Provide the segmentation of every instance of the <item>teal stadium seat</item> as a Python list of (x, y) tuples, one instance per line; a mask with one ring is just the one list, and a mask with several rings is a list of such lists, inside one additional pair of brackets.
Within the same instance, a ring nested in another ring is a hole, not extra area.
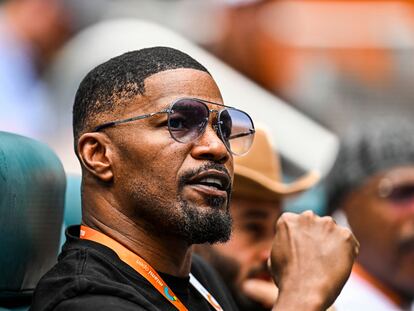
[(81, 194), (80, 190), (81, 186), (81, 176), (73, 174), (68, 174), (67, 179), (67, 183), (65, 201), (64, 224), (64, 229), (71, 225), (80, 224), (81, 222)]
[(59, 246), (63, 219), (66, 179), (63, 167), (56, 155), (45, 145), (29, 138), (6, 132), (0, 132), (0, 274), (0, 310), (24, 310), (29, 307), (32, 294), (37, 283), (43, 274), (56, 262)]

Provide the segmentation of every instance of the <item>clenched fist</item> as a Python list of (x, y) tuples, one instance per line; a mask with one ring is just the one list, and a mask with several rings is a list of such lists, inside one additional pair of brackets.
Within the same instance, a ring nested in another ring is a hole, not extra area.
[(350, 230), (337, 225), (331, 217), (319, 217), (312, 212), (308, 211), (301, 214), (284, 213), (279, 219), (276, 225), (276, 232), (271, 255), (271, 265), (272, 273), (279, 290), (279, 295), (273, 310), (326, 310), (335, 300), (349, 276), (355, 258), (359, 249), (359, 244)]

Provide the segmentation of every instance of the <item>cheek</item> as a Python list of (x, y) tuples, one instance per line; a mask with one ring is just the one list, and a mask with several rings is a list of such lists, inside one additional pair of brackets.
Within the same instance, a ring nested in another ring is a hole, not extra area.
[(377, 202), (379, 203), (367, 205), (363, 211), (358, 215), (353, 216), (350, 223), (356, 236), (360, 240), (361, 246), (361, 255), (364, 256), (364, 252), (368, 256), (372, 256), (378, 258), (383, 258), (383, 261), (390, 260), (393, 255), (396, 244), (400, 223), (400, 217), (390, 207), (383, 204), (382, 202)]
[(251, 257), (252, 251), (252, 244), (250, 243), (242, 236), (236, 231), (234, 231), (231, 236), (231, 239), (227, 242), (223, 244), (218, 244), (217, 247), (222, 254), (227, 256), (233, 258), (241, 265), (242, 269), (249, 263)]
[(177, 176), (183, 162), (183, 150), (177, 147), (175, 141), (169, 144), (144, 141), (138, 147), (133, 149), (129, 148), (120, 148), (120, 163), (117, 171), (119, 180), (124, 180), (128, 183), (134, 181), (140, 184), (145, 184), (153, 188), (158, 189), (165, 193), (176, 195), (176, 190), (178, 182)]
[(250, 269), (249, 251), (244, 247), (242, 243), (232, 237), (231, 240), (223, 244), (217, 244), (213, 246), (217, 252), (223, 256), (230, 258), (235, 261), (238, 265), (238, 271), (236, 279), (236, 283), (241, 283), (247, 276)]
[(395, 241), (398, 235), (402, 225), (404, 218), (391, 207), (378, 205), (376, 211), (372, 215), (372, 224), (371, 229), (373, 233), (372, 239), (374, 239), (381, 245), (385, 247), (390, 248), (394, 247)]

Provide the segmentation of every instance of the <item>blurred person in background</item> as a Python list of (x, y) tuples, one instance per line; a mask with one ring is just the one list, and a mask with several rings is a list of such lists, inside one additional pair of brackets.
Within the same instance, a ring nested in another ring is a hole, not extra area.
[(390, 118), (383, 118), (368, 121), (362, 126), (356, 127), (350, 131), (345, 136), (335, 164), (326, 181), (329, 208), (331, 213), (338, 215), (345, 215), (350, 227), (361, 244), (361, 248), (350, 278), (334, 305), (339, 310), (374, 310), (378, 311), (401, 310), (413, 310), (414, 286), (414, 128), (412, 121)]
[(53, 130), (53, 116), (51, 115), (46, 86), (39, 77), (43, 69), (47, 64), (61, 45), (71, 35), (71, 21), (67, 7), (62, 0), (9, 0), (3, 2), (0, 8), (0, 105), (1, 109), (0, 118), (0, 130), (5, 130), (37, 138), (42, 138)]
[(267, 265), (272, 246), (272, 242), (275, 235), (275, 225), (282, 212), (283, 199), (299, 193), (312, 187), (319, 179), (319, 175), (315, 172), (311, 172), (294, 182), (286, 185), (282, 181), (280, 160), (271, 145), (269, 136), (263, 129), (257, 128), (254, 142), (252, 148), (248, 154), (242, 157), (235, 157), (235, 174), (230, 212), (233, 220), (233, 230), (230, 241), (223, 244), (205, 244), (196, 246), (196, 251), (215, 267), (230, 288), (233, 296), (240, 310), (271, 310), (277, 296), (277, 290), (273, 281)]

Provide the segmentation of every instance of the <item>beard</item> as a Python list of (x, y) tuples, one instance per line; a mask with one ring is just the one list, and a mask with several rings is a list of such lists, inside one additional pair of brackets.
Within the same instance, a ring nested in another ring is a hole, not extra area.
[(137, 183), (133, 182), (129, 184), (129, 191), (132, 195), (131, 199), (135, 203), (135, 207), (132, 212), (128, 217), (134, 219), (138, 226), (144, 227), (148, 231), (157, 236), (167, 235), (170, 237), (174, 236), (185, 241), (190, 245), (194, 244), (224, 242), (229, 240), (231, 233), (232, 221), (229, 209), (229, 205), (231, 193), (231, 186), (228, 190), (227, 200), (220, 197), (209, 196), (204, 199), (204, 204), (207, 206), (202, 208), (196, 204), (183, 198), (180, 194), (188, 179), (201, 171), (209, 169), (213, 169), (228, 172), (223, 166), (216, 164), (207, 164), (196, 170), (188, 173), (180, 178), (178, 192), (175, 201), (169, 200), (164, 195), (168, 190), (161, 189), (159, 185), (155, 185), (148, 182)]
[[(265, 308), (259, 303), (244, 295), (237, 284), (237, 279), (240, 274), (240, 264), (235, 260), (227, 256), (222, 255), (208, 245), (203, 245), (196, 248), (196, 252), (198, 253), (212, 265), (222, 278), (229, 289), (240, 311), (269, 311), (272, 309)], [(252, 269), (249, 273), (248, 277), (253, 277), (264, 272), (268, 272), (266, 265)]]
[(180, 209), (182, 213), (181, 221), (177, 222), (176, 234), (185, 239), (186, 239), (189, 244), (214, 243), (219, 242), (225, 242), (229, 240), (231, 233), (232, 222), (230, 214), (228, 210), (222, 211), (214, 209), (209, 212), (199, 212), (197, 208), (191, 205), (186, 201), (180, 201)]

